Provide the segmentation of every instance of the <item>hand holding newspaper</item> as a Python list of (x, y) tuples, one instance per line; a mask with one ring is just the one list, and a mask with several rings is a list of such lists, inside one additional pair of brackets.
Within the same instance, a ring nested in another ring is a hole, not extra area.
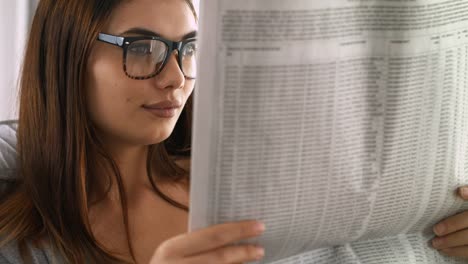
[(196, 229), (219, 223), (248, 219), (257, 219), (266, 222), (266, 233), (256, 242), (265, 247), (266, 255), (262, 263), (462, 263), (462, 260), (444, 257), (427, 244), (433, 236), (431, 227), (443, 218), (467, 209), (468, 205), (456, 197), (454, 190), (468, 181), (468, 0), (336, 0), (322, 1), (300, 0), (204, 0), (201, 4), (201, 71), (197, 82), (192, 160), (190, 229)]

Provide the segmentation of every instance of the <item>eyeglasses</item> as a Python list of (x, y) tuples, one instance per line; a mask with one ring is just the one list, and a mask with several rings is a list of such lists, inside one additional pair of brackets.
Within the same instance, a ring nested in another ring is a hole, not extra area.
[(111, 35), (103, 33), (99, 33), (98, 40), (107, 43), (123, 48), (123, 66), (125, 74), (132, 79), (143, 80), (151, 78), (155, 76), (161, 72), (167, 63), (174, 49), (178, 51), (178, 63), (181, 70), (185, 77), (189, 79), (195, 79), (197, 72), (197, 47), (196, 38), (191, 38), (178, 42), (174, 42), (160, 37), (152, 36), (144, 36), (126, 37)]

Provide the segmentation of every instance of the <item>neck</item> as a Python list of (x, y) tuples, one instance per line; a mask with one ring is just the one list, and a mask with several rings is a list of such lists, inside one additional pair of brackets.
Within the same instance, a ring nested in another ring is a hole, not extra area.
[[(151, 189), (151, 184), (148, 178), (147, 171), (147, 162), (149, 146), (141, 145), (117, 144), (115, 143), (104, 144), (105, 151), (111, 156), (118, 168), (127, 199), (129, 199), (145, 189)], [(97, 188), (93, 189), (91, 194), (92, 202), (104, 197), (115, 202), (120, 200), (118, 184), (111, 166), (108, 162), (104, 161), (103, 157), (98, 157), (97, 162), (100, 166), (94, 169), (93, 174), (95, 178)], [(109, 191), (105, 197), (104, 195), (109, 185), (107, 181), (110, 177), (111, 183)]]

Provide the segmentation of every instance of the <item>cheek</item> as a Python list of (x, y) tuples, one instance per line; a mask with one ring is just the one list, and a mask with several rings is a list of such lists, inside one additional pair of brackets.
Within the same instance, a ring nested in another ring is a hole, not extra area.
[(99, 115), (110, 112), (110, 107), (115, 109), (122, 105), (120, 101), (120, 97), (125, 97), (125, 94), (120, 87), (121, 83), (112, 76), (117, 76), (113, 66), (103, 63), (96, 63), (90, 68), (89, 79), (87, 86), (88, 106), (91, 114), (95, 115)]
[(187, 80), (185, 85), (184, 87), (184, 91), (185, 99), (187, 100), (189, 96), (193, 93), (195, 85), (195, 80)]
[(135, 95), (131, 90), (132, 85), (127, 82), (132, 81), (126, 77), (121, 68), (121, 63), (114, 62), (107, 60), (98, 60), (96, 59), (89, 62), (88, 66), (86, 91), (87, 95), (87, 108), (91, 119), (96, 126), (102, 130), (107, 131), (116, 131), (123, 125), (124, 121), (131, 118), (132, 109), (137, 104)]

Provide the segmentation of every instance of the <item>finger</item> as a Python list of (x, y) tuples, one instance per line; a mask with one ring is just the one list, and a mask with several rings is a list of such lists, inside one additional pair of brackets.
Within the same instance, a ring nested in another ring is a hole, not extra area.
[(467, 200), (468, 200), (468, 186), (466, 186), (458, 188), (458, 194), (462, 199)]
[(240, 263), (259, 260), (264, 257), (264, 252), (263, 248), (257, 246), (251, 245), (239, 245), (235, 246), (228, 246), (224, 247), (198, 255), (192, 256), (186, 259), (187, 264), (195, 264), (216, 263), (223, 264)]
[(162, 245), (161, 246), (161, 254), (168, 256), (174, 255), (177, 256), (189, 256), (198, 253), (215, 249), (240, 240), (251, 238), (260, 235), (265, 229), (264, 224), (260, 222), (250, 220), (248, 221), (243, 221), (232, 223), (221, 224), (202, 229), (186, 234), (177, 236), (171, 239)]
[(461, 246), (463, 247), (459, 247), (443, 249), (439, 250), (442, 254), (454, 257), (457, 257), (468, 258), (468, 246)]
[(442, 237), (437, 237), (432, 240), (432, 244), (434, 248), (439, 249), (454, 248), (452, 247), (468, 246), (468, 229), (464, 229), (466, 230), (459, 231)]
[(436, 225), (435, 225), (433, 229), (434, 233), (438, 236), (442, 236), (458, 231), (468, 228), (468, 211), (461, 213), (447, 218), (442, 221)]

